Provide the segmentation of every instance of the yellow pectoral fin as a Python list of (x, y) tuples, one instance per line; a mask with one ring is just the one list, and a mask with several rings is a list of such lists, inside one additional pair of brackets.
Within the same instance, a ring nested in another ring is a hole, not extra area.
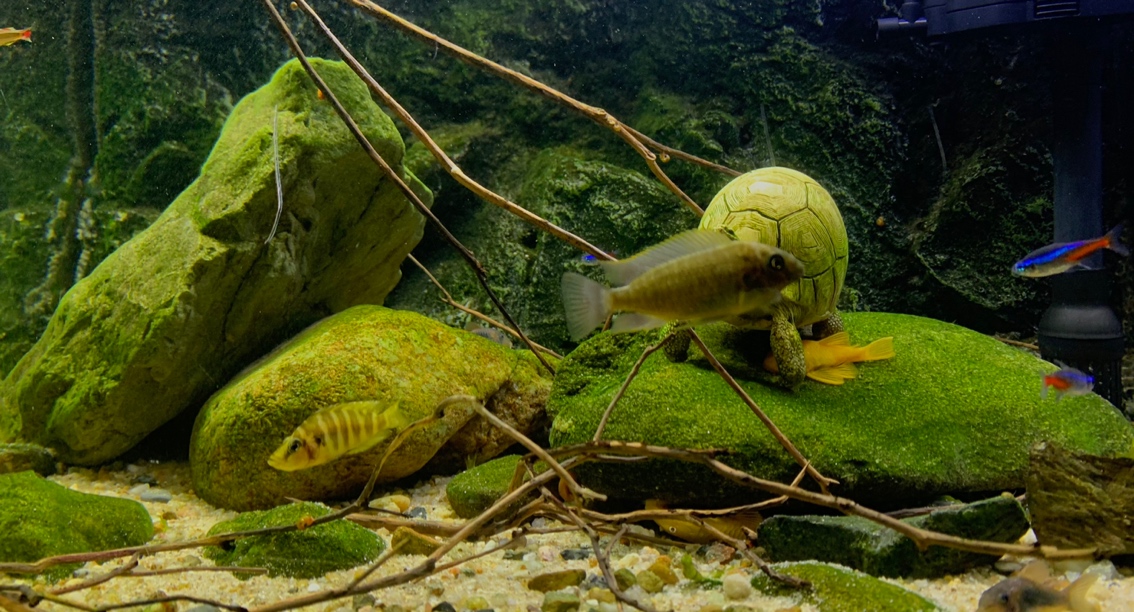
[(807, 372), (807, 377), (822, 383), (833, 385), (842, 385), (847, 379), (851, 379), (857, 377), (857, 371), (853, 364), (848, 363), (837, 366), (827, 367)]

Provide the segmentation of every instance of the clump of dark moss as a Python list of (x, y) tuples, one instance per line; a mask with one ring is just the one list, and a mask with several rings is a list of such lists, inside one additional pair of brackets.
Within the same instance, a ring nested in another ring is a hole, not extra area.
[[(267, 567), (269, 576), (285, 576), (297, 578), (316, 578), (333, 571), (348, 569), (374, 560), (385, 548), (385, 542), (374, 533), (349, 521), (339, 520), (306, 529), (238, 539), (217, 547), (207, 547), (204, 554), (219, 565), (239, 567)], [(322, 504), (306, 502), (278, 507), (270, 510), (246, 512), (231, 520), (218, 523), (210, 529), (209, 535), (287, 525), (295, 525), (308, 517), (316, 518), (329, 514), (331, 510)]]

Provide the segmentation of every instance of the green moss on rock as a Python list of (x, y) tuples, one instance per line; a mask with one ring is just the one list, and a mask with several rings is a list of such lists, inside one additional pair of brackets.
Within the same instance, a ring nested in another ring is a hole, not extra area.
[[(349, 569), (374, 560), (385, 548), (385, 542), (373, 532), (346, 520), (340, 520), (301, 530), (238, 539), (219, 547), (206, 547), (204, 554), (218, 565), (240, 567), (267, 567), (269, 576), (285, 576), (295, 578), (318, 578), (329, 572)], [(298, 503), (263, 511), (246, 512), (231, 520), (218, 523), (209, 530), (209, 535), (287, 525), (294, 525), (306, 517), (318, 518), (330, 513), (330, 509), (322, 504), (310, 503)]]
[[(980, 565), (990, 565), (998, 559), (999, 555), (985, 555), (938, 546), (919, 551), (915, 542), (893, 530), (861, 517), (849, 516), (801, 516), (782, 515), (769, 518), (759, 526), (759, 540), (771, 559), (778, 561), (814, 560), (840, 564), (875, 576), (925, 578), (961, 573)], [(1012, 496), (999, 496), (957, 508), (943, 508), (931, 514), (903, 520), (916, 527), (972, 540), (1014, 543), (1029, 530), (1029, 523), (1023, 507)]]
[[(767, 349), (766, 335), (738, 330), (724, 324), (698, 327), (698, 332), (755, 401), (819, 471), (842, 482), (832, 490), (866, 504), (884, 508), (926, 503), (943, 494), (993, 494), (1023, 486), (1031, 444), (1048, 439), (1081, 452), (1104, 454), (1126, 451), (1134, 438), (1134, 429), (1113, 406), (1095, 394), (1056, 401), (1040, 399), (1038, 370), (1055, 368), (1031, 355), (959, 326), (914, 316), (878, 313), (848, 313), (844, 319), (854, 344), (861, 345), (884, 336), (893, 336), (896, 358), (859, 366), (859, 377), (840, 387), (806, 381), (795, 393), (753, 382)], [(647, 360), (612, 414), (603, 438), (679, 447), (729, 449), (721, 460), (762, 478), (790, 481), (800, 468), (694, 349), (687, 363), (673, 363), (657, 352)], [(590, 440), (601, 415), (644, 348), (657, 339), (655, 333), (613, 335), (605, 332), (582, 344), (559, 367), (548, 409), (554, 419), (550, 441), (557, 447)], [(577, 471), (585, 485), (615, 497), (706, 504), (746, 503), (761, 494), (732, 485), (698, 465), (654, 461), (631, 464), (587, 464)]]
[(752, 579), (752, 586), (767, 595), (796, 597), (800, 603), (811, 603), (821, 612), (936, 612), (943, 609), (933, 602), (913, 592), (862, 573), (838, 565), (812, 562), (773, 564), (773, 568), (782, 573), (809, 581), (814, 587), (809, 590), (791, 589), (773, 581), (761, 573)]
[(477, 516), (506, 494), (520, 460), (521, 455), (510, 455), (494, 459), (465, 471), (453, 477), (446, 487), (447, 498), (455, 513), (462, 518), (471, 518)]
[[(319, 100), (305, 71), (293, 60), (279, 69), (269, 83), (237, 103), (198, 178), (147, 229), (116, 250), (65, 295), (42, 336), (0, 385), (0, 441), (23, 439), (55, 448), (65, 462), (91, 465), (113, 458), (186, 408), (200, 406), (216, 386), (295, 331), (330, 313), (361, 303), (380, 303), (398, 280), (400, 262), (421, 236), (424, 220), (371, 161), (328, 104)], [(365, 85), (345, 64), (315, 59), (314, 63), (380, 154), (400, 172), (403, 144), (391, 120), (373, 102)], [(277, 212), (272, 147), (273, 115), (277, 112), (285, 213), (274, 241), (264, 244)], [(407, 171), (402, 174), (428, 203), (431, 196)]]
[(0, 475), (0, 557), (0, 562), (33, 562), (45, 557), (63, 554), (104, 550), (141, 545), (153, 538), (153, 524), (147, 510), (137, 501), (77, 492), (40, 477), (30, 471)]
[[(487, 408), (523, 432), (542, 420), (551, 381), (531, 352), (508, 349), (472, 333), (446, 326), (418, 314), (375, 306), (356, 306), (315, 324), (249, 368), (210, 398), (197, 417), (190, 446), (190, 461), (194, 488), (201, 498), (217, 506), (242, 510), (270, 507), (291, 498), (321, 499), (351, 496), (363, 488), (389, 443), (312, 468), (291, 472), (278, 471), (267, 465), (267, 458), (296, 427), (317, 410), (339, 402), (374, 399), (398, 404), (411, 421), (432, 415), (440, 402), (454, 394), (471, 395), (485, 401)], [(460, 447), (462, 456), (494, 457), (513, 441), (474, 415), (470, 405), (456, 405), (447, 410), (443, 420), (413, 431), (384, 464), (379, 483), (405, 477), (422, 468), (444, 445)]]

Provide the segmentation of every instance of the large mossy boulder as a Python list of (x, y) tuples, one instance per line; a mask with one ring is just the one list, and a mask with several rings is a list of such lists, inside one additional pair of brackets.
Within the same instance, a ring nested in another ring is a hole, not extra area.
[[(322, 317), (360, 303), (380, 303), (400, 278), (399, 263), (422, 236), (423, 220), (393, 183), (380, 173), (295, 61), (284, 65), (267, 85), (245, 97), (233, 110), (201, 174), (151, 226), (118, 249), (65, 295), (41, 338), (0, 385), (0, 442), (21, 439), (56, 448), (62, 461), (90, 465), (114, 458), (183, 410), (200, 405), (218, 385), (287, 336)], [(391, 120), (373, 103), (364, 84), (342, 63), (312, 60), (380, 154), (397, 170), (405, 148)], [(267, 242), (277, 211), (272, 136), (276, 113), (285, 208), (276, 235)], [(407, 171), (404, 176), (428, 203), (430, 195)]]
[[(344, 519), (299, 530), (237, 539), (221, 546), (205, 548), (205, 555), (218, 565), (232, 567), (262, 567), (268, 569), (268, 576), (283, 576), (295, 578), (320, 578), (329, 572), (349, 569), (374, 560), (385, 548), (385, 542), (373, 532)], [(263, 511), (246, 512), (233, 519), (215, 524), (209, 531), (210, 535), (298, 524), (309, 518), (314, 519), (330, 514), (328, 506), (315, 503), (297, 503)], [(235, 574), (239, 577), (250, 577), (245, 574)]]
[(0, 562), (33, 562), (45, 557), (73, 553), (104, 550), (142, 545), (153, 537), (154, 531), (151, 517), (141, 503), (131, 500), (76, 492), (38, 476), (30, 471), (0, 475), (0, 557)]
[[(199, 496), (214, 505), (241, 510), (264, 508), (287, 502), (286, 498), (313, 499), (339, 498), (357, 493), (368, 480), (390, 443), (308, 469), (284, 473), (269, 466), (266, 459), (298, 425), (319, 409), (339, 402), (375, 399), (397, 404), (411, 421), (433, 415), (437, 406), (450, 395), (463, 394), (481, 399), (487, 408), (523, 432), (543, 423), (544, 405), (552, 383), (547, 372), (530, 352), (506, 348), (470, 332), (449, 327), (415, 313), (374, 306), (357, 306), (317, 323), (252, 366), (209, 399), (197, 417), (190, 446), (190, 462), (194, 487)], [(442, 420), (413, 431), (385, 462), (378, 482), (387, 482), (410, 475), (425, 466), (446, 445), (442, 455), (493, 457), (514, 442), (475, 415), (471, 406), (457, 404), (446, 410)]]
[[(1039, 440), (1050, 440), (1077, 451), (1104, 454), (1126, 451), (1134, 440), (1134, 428), (1107, 402), (1094, 394), (1060, 400), (1041, 399), (1038, 372), (1055, 368), (1032, 355), (956, 325), (908, 315), (877, 313), (847, 313), (845, 319), (853, 344), (861, 345), (883, 336), (894, 336), (895, 358), (859, 366), (859, 377), (837, 387), (808, 380), (795, 393), (754, 381), (767, 350), (767, 336), (721, 324), (698, 327), (698, 333), (748, 393), (820, 472), (841, 482), (831, 491), (881, 509), (923, 504), (945, 494), (973, 496), (1022, 488), (1028, 467), (1028, 449)], [(603, 438), (677, 447), (727, 449), (721, 460), (758, 477), (790, 482), (800, 468), (693, 347), (686, 363), (672, 363), (659, 351), (648, 358), (611, 415)], [(658, 340), (658, 333), (612, 335), (604, 332), (583, 344), (561, 362), (547, 408), (554, 419), (550, 441), (556, 446), (585, 442), (592, 437), (600, 417), (643, 349)], [(584, 464), (577, 471), (583, 484), (614, 497), (703, 504), (744, 503), (765, 494), (737, 487), (696, 464), (651, 461), (635, 463)]]

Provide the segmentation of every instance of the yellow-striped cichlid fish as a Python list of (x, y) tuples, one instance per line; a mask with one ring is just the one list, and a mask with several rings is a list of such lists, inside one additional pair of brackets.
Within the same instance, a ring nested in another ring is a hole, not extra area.
[(614, 312), (625, 312), (614, 319), (611, 331), (617, 333), (657, 328), (668, 322), (683, 321), (691, 325), (741, 315), (760, 316), (771, 313), (772, 306), (781, 300), (780, 290), (803, 275), (805, 266), (795, 256), (777, 247), (753, 241), (735, 240), (716, 230), (696, 229), (681, 233), (628, 259), (599, 262), (613, 289), (578, 274), (569, 271), (562, 276), (561, 295), (565, 306), (567, 326), (572, 339), (578, 341), (599, 326)]
[(320, 410), (309, 417), (290, 434), (268, 459), (269, 466), (282, 471), (293, 471), (306, 469), (327, 463), (346, 455), (362, 453), (394, 435), (411, 423), (404, 413), (396, 404), (392, 406), (375, 400), (349, 402), (332, 405)]

